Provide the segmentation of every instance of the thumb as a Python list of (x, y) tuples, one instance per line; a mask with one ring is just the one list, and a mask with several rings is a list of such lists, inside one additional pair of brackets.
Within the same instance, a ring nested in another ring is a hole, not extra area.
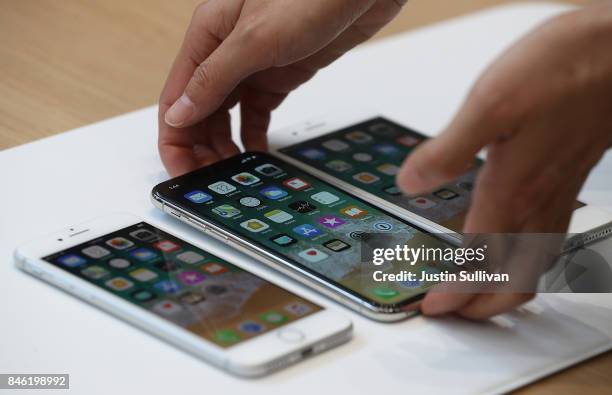
[[(200, 121), (216, 111), (240, 82), (247, 77), (257, 71), (265, 68), (267, 51), (261, 50), (260, 46), (238, 44), (237, 33), (232, 33), (202, 62), (196, 67), (182, 94), (165, 113), (164, 119), (167, 124), (174, 127), (185, 127), (190, 126)], [(253, 51), (253, 47), (257, 47), (257, 51)]]
[(405, 160), (397, 177), (397, 184), (406, 194), (414, 194), (427, 192), (462, 175), (475, 164), (475, 155), (484, 147), (496, 139), (502, 130), (492, 118), (488, 116), (485, 107), (475, 105), (472, 100), (468, 99), (445, 131), (438, 137), (430, 140), (418, 146)]

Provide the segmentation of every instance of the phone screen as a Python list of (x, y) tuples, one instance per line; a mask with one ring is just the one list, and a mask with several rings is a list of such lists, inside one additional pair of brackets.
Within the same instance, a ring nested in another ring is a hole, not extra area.
[[(404, 305), (420, 297), (430, 285), (418, 282), (378, 283), (372, 277), (373, 264), (362, 261), (360, 241), (372, 233), (387, 233), (399, 237), (403, 244), (426, 245), (448, 245), (418, 228), (328, 184), (268, 154), (245, 153), (158, 185), (154, 190), (169, 201), (194, 215), (229, 231), (241, 239), (245, 239), (321, 278), (376, 305)], [(400, 267), (387, 267), (386, 270), (400, 270)], [(429, 268), (433, 272), (439, 269)]]
[(472, 190), (480, 163), (454, 181), (430, 193), (417, 196), (404, 196), (395, 185), (395, 178), (404, 160), (417, 145), (428, 138), (412, 130), (381, 117), (377, 117), (279, 150), (283, 154), (330, 174), (353, 186), (366, 191), (400, 207), (430, 220), (456, 232), (461, 232), (466, 213), (469, 207)]
[(44, 260), (133, 304), (137, 305), (222, 347), (227, 348), (317, 312), (322, 308), (192, 245), (149, 224), (142, 222), (45, 257)]

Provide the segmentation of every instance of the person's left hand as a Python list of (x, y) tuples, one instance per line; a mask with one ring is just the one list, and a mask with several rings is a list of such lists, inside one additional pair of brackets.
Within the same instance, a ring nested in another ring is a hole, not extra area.
[[(405, 162), (396, 182), (406, 193), (415, 194), (428, 191), (459, 176), (473, 163), (475, 155), (485, 146), (488, 150), (487, 159), (479, 174), (463, 233), (505, 233), (566, 232), (577, 195), (591, 169), (610, 145), (612, 131), (612, 4), (588, 7), (557, 17), (538, 28), (507, 51), (482, 75), (451, 124), (440, 136), (420, 146)], [(469, 318), (482, 319), (507, 311), (531, 298), (533, 294), (449, 294), (432, 292), (426, 296), (421, 307), (423, 313), (433, 315), (454, 312)]]

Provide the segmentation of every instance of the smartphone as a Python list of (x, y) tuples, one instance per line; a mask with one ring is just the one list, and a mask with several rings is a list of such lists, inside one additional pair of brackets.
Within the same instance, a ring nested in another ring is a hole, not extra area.
[[(346, 115), (336, 118), (331, 117), (306, 122), (269, 133), (269, 138), (272, 151), (277, 156), (297, 166), (363, 198), (407, 220), (418, 223), (437, 232), (461, 232), (470, 203), (472, 192), (482, 160), (476, 158), (472, 168), (453, 181), (431, 192), (414, 196), (403, 195), (395, 185), (395, 178), (405, 158), (428, 137), (410, 128), (379, 115), (368, 115), (360, 117)], [(576, 201), (573, 223), (588, 224), (591, 229), (612, 221), (611, 214)], [(569, 231), (574, 233), (583, 231), (582, 226)]]
[(65, 229), (22, 246), (15, 251), (16, 262), (19, 268), (84, 300), (224, 370), (240, 376), (260, 376), (350, 340), (352, 323), (339, 315), (261, 278), (194, 245), (129, 214), (114, 214)]
[[(362, 259), (362, 240), (374, 234), (390, 234), (401, 243), (414, 246), (450, 246), (450, 241), (442, 240), (435, 235), (377, 207), (289, 164), (268, 154), (248, 152), (219, 162), (157, 185), (152, 192), (152, 200), (158, 208), (256, 258), (268, 265), (319, 291), (366, 316), (381, 321), (396, 321), (415, 313), (420, 300), (431, 284), (409, 281), (382, 285), (373, 278), (374, 265)], [(400, 271), (402, 264), (384, 269), (390, 271)]]

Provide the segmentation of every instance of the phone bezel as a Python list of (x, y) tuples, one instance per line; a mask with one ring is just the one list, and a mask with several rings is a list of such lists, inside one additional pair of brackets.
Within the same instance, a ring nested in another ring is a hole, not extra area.
[[(42, 259), (44, 257), (67, 249), (124, 228), (144, 221), (144, 220), (130, 214), (119, 213), (98, 218), (59, 231), (26, 244), (16, 249), (14, 254), (16, 263), (20, 269), (132, 324), (159, 338), (163, 339), (189, 353), (233, 374), (249, 377), (257, 377), (299, 361), (305, 349), (314, 349), (313, 355), (349, 340), (352, 333), (352, 325), (350, 321), (325, 307), (320, 311), (271, 331), (228, 348), (221, 347), (185, 329), (115, 295)], [(308, 338), (303, 343), (292, 343), (284, 341), (278, 336), (279, 332), (288, 329), (307, 333)], [(188, 237), (179, 237), (168, 231), (163, 230), (181, 240), (194, 245), (199, 244)], [(145, 221), (149, 224), (162, 229), (164, 228), (151, 221)], [(307, 298), (292, 291), (288, 291), (302, 298)]]
[[(156, 185), (151, 192), (153, 201), (160, 209), (169, 208), (169, 213), (180, 219), (186, 214), (185, 222), (222, 240), (231, 239), (240, 243), (239, 247), (243, 247), (256, 253), (258, 258), (271, 259), (273, 263), (279, 263), (318, 283), (329, 287), (347, 299), (358, 304), (351, 306), (359, 312), (374, 319), (385, 321), (393, 321), (401, 319), (415, 313), (415, 305), (426, 295), (425, 291), (398, 302), (387, 304), (380, 303), (344, 286), (289, 258), (234, 231), (212, 216), (206, 217), (193, 210), (180, 199), (175, 199), (164, 192), (174, 185), (181, 185), (186, 180), (196, 177), (205, 179), (204, 184), (219, 180), (209, 175), (215, 173), (215, 168), (234, 168), (250, 156), (256, 155), (270, 158), (290, 166), (296, 167), (282, 160), (267, 153), (253, 152), (246, 152)], [(350, 195), (356, 200), (368, 205), (372, 205), (361, 198), (341, 189), (314, 175), (307, 174), (333, 189), (337, 189)], [(420, 231), (438, 238), (443, 238), (448, 235), (435, 234), (410, 221), (409, 225)], [(377, 207), (381, 212), (400, 222), (409, 222), (378, 207)], [(375, 314), (364, 314), (363, 308), (367, 309)], [(445, 239), (444, 241), (456, 244), (456, 240)], [(274, 268), (278, 270), (277, 265), (270, 265)], [(395, 318), (384, 315), (397, 315)], [(303, 170), (295, 167), (299, 171)], [(409, 311), (405, 310), (410, 307)]]

